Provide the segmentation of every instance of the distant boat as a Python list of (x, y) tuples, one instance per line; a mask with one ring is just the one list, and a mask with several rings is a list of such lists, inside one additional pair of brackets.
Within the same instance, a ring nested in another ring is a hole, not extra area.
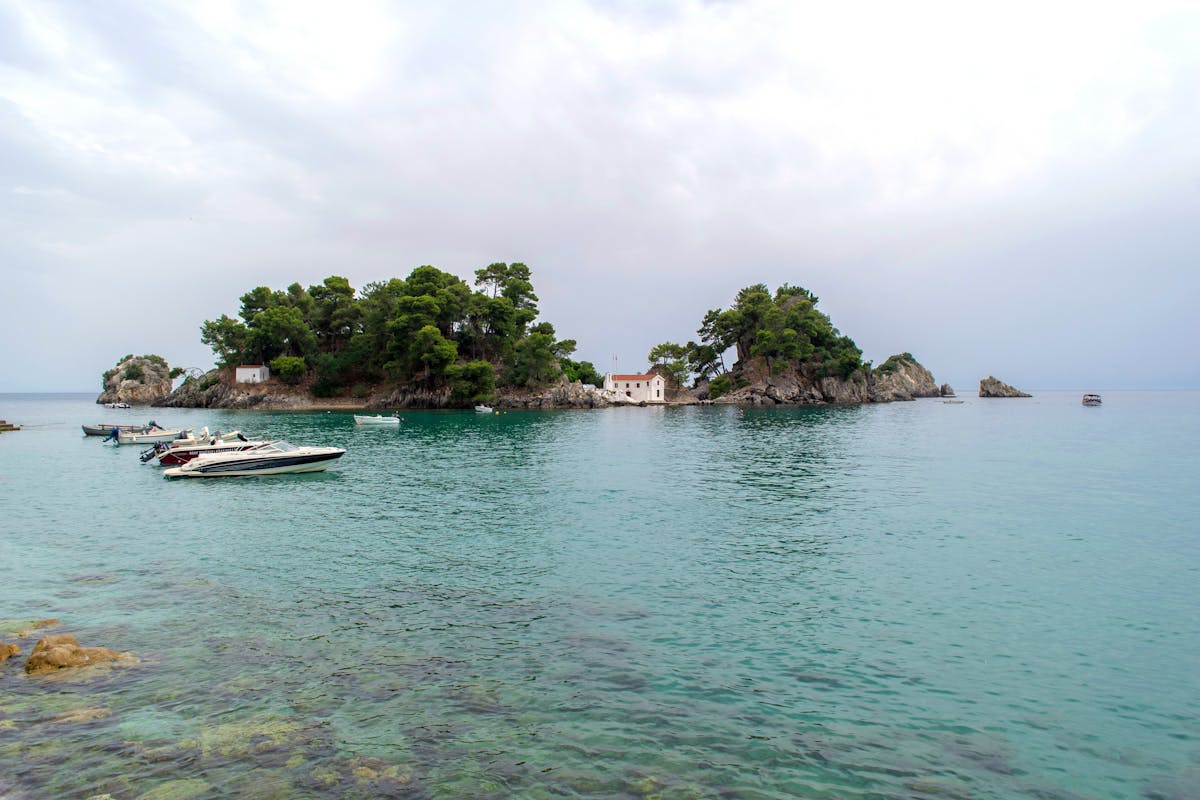
[(370, 416), (358, 415), (354, 415), (355, 425), (398, 425), (402, 420), (396, 415), (387, 416), (377, 415)]
[(112, 403), (104, 403), (105, 407), (111, 409), (130, 409), (131, 407), (128, 403), (122, 402), (116, 402)]
[(474, 406), (474, 410), (478, 413), (490, 414), (493, 412), (493, 408), (489, 406), (482, 404)]
[(1098, 406), (1102, 405), (1101, 396), (1098, 394), (1088, 393), (1083, 395), (1082, 401), (1082, 405), (1087, 406)]
[(943, 402), (945, 404), (963, 404), (965, 400), (957, 399), (944, 399)]

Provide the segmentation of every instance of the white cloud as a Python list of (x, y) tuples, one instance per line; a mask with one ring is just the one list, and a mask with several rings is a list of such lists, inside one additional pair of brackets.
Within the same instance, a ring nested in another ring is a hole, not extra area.
[[(1186, 3), (748, 3), (596, 4), (558, 2), (409, 8), (377, 3), (186, 3), (104, 8), (27, 2), (9, 8), (10, 60), (0, 56), (0, 135), (10, 161), (0, 154), (0, 260), (6, 272), (50, 272), (59, 278), (119, 274), (182, 296), (177, 328), (155, 328), (137, 350), (174, 348), (195, 359), (199, 321), (235, 309), (237, 296), (255, 284), (313, 283), (334, 272), (361, 284), (431, 262), (462, 275), (495, 259), (530, 263), (546, 315), (593, 360), (618, 349), (631, 369), (656, 341), (691, 337), (700, 315), (752, 281), (804, 283), (852, 322), (834, 319), (866, 347), (928, 350), (934, 370), (968, 370), (970, 354), (1022, 349), (991, 330), (963, 331), (958, 349), (945, 348), (928, 318), (940, 313), (965, 320), (993, 313), (987, 301), (1021, 303), (1018, 283), (1073, 315), (1078, 266), (1040, 243), (1069, 231), (1084, 253), (1089, 237), (1122, 233), (1120, 243), (1173, 235), (1145, 210), (1197, 205), (1185, 188), (1196, 160), (1200, 14)], [(1164, 298), (1196, 285), (1180, 247), (1161, 256), (1159, 285), (1140, 286), (1160, 315), (1181, 313)], [(96, 372), (129, 347), (100, 336), (89, 344)], [(1128, 265), (1109, 261), (1098, 279), (1104, 286), (1127, 278)], [(0, 388), (14, 388), (29, 370), (14, 362), (0, 376)], [(1029, 319), (1028, 342), (1042, 341), (1053, 326)], [(42, 303), (68, 302), (34, 283)], [(1036, 377), (1058, 369), (1046, 362), (1030, 368)], [(93, 384), (87, 369), (67, 386)], [(1018, 252), (1021, 262), (998, 264), (1001, 254)], [(649, 329), (634, 321), (663, 318)]]

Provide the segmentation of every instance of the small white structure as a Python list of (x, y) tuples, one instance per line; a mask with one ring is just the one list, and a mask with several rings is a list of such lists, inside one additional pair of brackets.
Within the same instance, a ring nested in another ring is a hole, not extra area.
[(640, 374), (610, 374), (605, 377), (604, 389), (608, 392), (612, 392), (618, 400), (636, 403), (665, 403), (665, 379), (660, 375), (654, 373)]
[(270, 377), (270, 371), (268, 367), (264, 365), (242, 365), (235, 368), (235, 383), (259, 383), (268, 381)]

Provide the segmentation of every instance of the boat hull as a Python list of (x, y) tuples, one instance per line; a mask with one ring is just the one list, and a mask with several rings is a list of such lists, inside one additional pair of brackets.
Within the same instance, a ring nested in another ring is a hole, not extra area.
[(334, 461), (343, 455), (344, 451), (338, 450), (333, 452), (314, 454), (305, 454), (286, 457), (240, 458), (227, 460), (214, 459), (209, 463), (205, 463), (205, 459), (195, 460), (184, 466), (169, 469), (164, 472), (164, 477), (233, 477), (263, 475), (294, 474), (323, 471)]
[(107, 424), (102, 423), (98, 425), (81, 425), (83, 432), (86, 436), (99, 436), (104, 437), (110, 435), (114, 428), (123, 431), (139, 431), (144, 429), (145, 425)]
[(356, 425), (364, 426), (371, 425), (398, 425), (400, 421), (399, 417), (365, 416), (353, 415)]
[(133, 444), (152, 444), (162, 442), (168, 442), (185, 437), (190, 434), (190, 430), (167, 430), (147, 433), (123, 432), (118, 433), (117, 443), (122, 445)]

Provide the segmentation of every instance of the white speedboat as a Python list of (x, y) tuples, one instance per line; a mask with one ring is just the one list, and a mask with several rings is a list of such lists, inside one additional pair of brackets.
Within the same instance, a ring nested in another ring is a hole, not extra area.
[(482, 404), (474, 406), (474, 410), (478, 413), (489, 414), (493, 413), (493, 407)]
[(1087, 406), (1102, 406), (1102, 400), (1100, 394), (1088, 393), (1083, 395), (1082, 401), (1082, 405)]
[(354, 415), (355, 425), (398, 425), (402, 420), (396, 415), (387, 416), (377, 415), (372, 416)]
[(343, 448), (329, 447), (297, 446), (284, 441), (274, 441), (250, 450), (220, 453), (201, 454), (183, 465), (165, 470), (164, 477), (218, 477), (287, 474), (323, 471), (346, 452)]

